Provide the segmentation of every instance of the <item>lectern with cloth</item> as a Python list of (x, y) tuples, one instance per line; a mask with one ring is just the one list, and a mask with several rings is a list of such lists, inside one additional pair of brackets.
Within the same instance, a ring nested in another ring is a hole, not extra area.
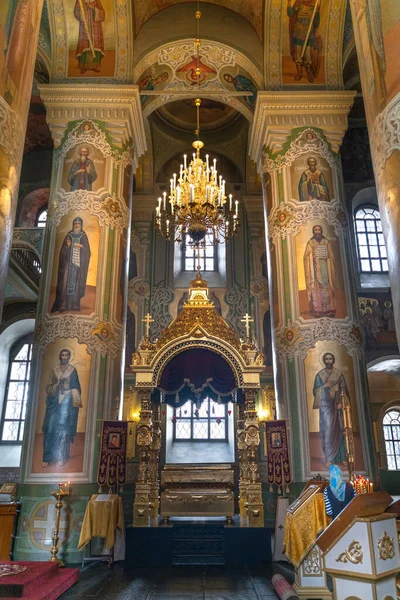
[(91, 541), (93, 537), (100, 537), (105, 539), (104, 548), (105, 552), (100, 556), (94, 557), (90, 557), (86, 560), (101, 559), (112, 555), (115, 561), (125, 559), (124, 523), (122, 503), (121, 497), (115, 494), (95, 494), (91, 498), (86, 508), (79, 539), (78, 545), (78, 549), (81, 550)]
[(384, 512), (393, 499), (387, 492), (382, 491), (376, 493), (357, 495), (316, 541), (322, 553), (325, 571), (333, 577), (334, 599), (341, 600), (392, 600), (397, 599), (396, 576), (400, 570), (399, 544), (396, 526), (396, 515)]
[(297, 500), (288, 507), (285, 523), (283, 552), (295, 568), (295, 582), (293, 587), (299, 598), (310, 599), (331, 600), (332, 596), (327, 586), (326, 577), (322, 567), (321, 553), (316, 543), (317, 536), (327, 527), (329, 520), (326, 514), (323, 492), (324, 485), (310, 484), (302, 493)]

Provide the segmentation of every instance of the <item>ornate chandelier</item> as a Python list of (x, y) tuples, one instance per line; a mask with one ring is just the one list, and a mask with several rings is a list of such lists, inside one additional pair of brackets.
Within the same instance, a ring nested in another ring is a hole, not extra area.
[[(170, 181), (170, 193), (164, 192), (163, 197), (159, 197), (156, 209), (156, 226), (159, 232), (170, 241), (176, 241), (183, 244), (186, 234), (190, 237), (194, 246), (199, 248), (208, 234), (208, 243), (216, 244), (232, 238), (237, 232), (239, 227), (238, 208), (238, 200), (233, 201), (232, 193), (227, 197), (225, 193), (225, 181), (222, 175), (218, 175), (216, 158), (211, 163), (208, 153), (204, 162), (200, 155), (200, 150), (205, 146), (199, 138), (200, 128), (199, 109), (202, 101), (198, 96), (195, 100), (197, 116), (197, 126), (195, 133), (198, 139), (191, 144), (196, 149), (188, 166), (187, 161), (187, 154), (183, 156), (184, 162), (180, 166), (179, 177), (175, 172)], [(201, 14), (198, 9), (196, 13), (197, 25), (197, 37), (195, 41), (197, 64), (196, 68), (197, 84), (198, 92), (200, 87), (200, 55), (199, 22)]]

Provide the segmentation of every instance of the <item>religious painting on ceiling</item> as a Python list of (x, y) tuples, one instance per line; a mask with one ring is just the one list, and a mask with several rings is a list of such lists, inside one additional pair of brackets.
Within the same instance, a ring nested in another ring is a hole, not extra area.
[(61, 185), (65, 191), (70, 192), (81, 190), (92, 192), (97, 192), (105, 187), (105, 160), (103, 154), (99, 149), (87, 144), (80, 144), (71, 148), (67, 153), (64, 162), (64, 166)]
[(321, 472), (327, 469), (332, 464), (337, 464), (346, 470), (348, 452), (352, 447), (351, 440), (346, 440), (345, 424), (347, 419), (350, 415), (354, 442), (355, 467), (357, 471), (362, 471), (364, 467), (357, 406), (353, 365), (353, 361), (346, 348), (335, 341), (318, 341), (315, 347), (309, 350), (304, 362), (306, 379), (309, 443), (311, 466), (311, 472)]
[(300, 227), (295, 239), (298, 277), (299, 303), (300, 315), (306, 319), (325, 317), (338, 318), (345, 318), (347, 314), (339, 242), (332, 225), (322, 220), (309, 220), (307, 224)]
[[(370, 0), (371, 6), (371, 15), (372, 39), (376, 46), (376, 52), (378, 60), (378, 65), (384, 72), (387, 97), (387, 103), (400, 92), (400, 79), (398, 75), (398, 71), (400, 58), (399, 41), (400, 35), (400, 3), (389, 0), (380, 0), (380, 12), (379, 9), (379, 0)], [(379, 21), (380, 13), (382, 16), (382, 36), (380, 36)]]
[(36, 416), (35, 434), (33, 454), (32, 473), (38, 474), (71, 473), (82, 473), (84, 465), (85, 436), (89, 399), (88, 394), (91, 363), (91, 357), (87, 352), (85, 344), (79, 344), (75, 338), (57, 338), (55, 342), (48, 344), (43, 358)]
[(284, 84), (325, 84), (324, 43), (328, 14), (328, 0), (287, 0), (283, 3), (284, 9), (282, 23), (283, 30), (282, 65), (282, 79)]
[(0, 93), (14, 110), (18, 110), (19, 105), (24, 106), (30, 97), (32, 90), (32, 53), (36, 51), (36, 31), (41, 12), (41, 3), (36, 0), (9, 0), (0, 11), (0, 45), (3, 50), (4, 58), (4, 64), (0, 79)]
[[(212, 111), (214, 118), (216, 112), (221, 111), (221, 105), (226, 105), (227, 92), (239, 92), (244, 95), (229, 97), (230, 105), (250, 119), (255, 107), (257, 90), (262, 86), (262, 76), (248, 58), (238, 52), (234, 52), (226, 46), (209, 42), (204, 42), (201, 47), (199, 74), (195, 73), (197, 64), (193, 44), (180, 41), (161, 48), (148, 54), (136, 67), (134, 77), (141, 90), (141, 102), (146, 116), (156, 109), (161, 109), (170, 101), (169, 92), (178, 92), (183, 95), (179, 97), (184, 100), (184, 91), (192, 94), (199, 80), (202, 91), (202, 106), (204, 110)], [(213, 98), (207, 98), (207, 89), (212, 92)], [(190, 108), (193, 101), (191, 97), (186, 105)], [(156, 93), (152, 96), (150, 92), (161, 92), (165, 91), (165, 95)], [(215, 96), (216, 92), (220, 92), (220, 96)], [(183, 121), (188, 117), (183, 115)]]
[(62, 218), (57, 229), (54, 250), (55, 259), (53, 266), (48, 308), (50, 313), (74, 312), (83, 315), (90, 315), (95, 311), (99, 245), (100, 241), (100, 228), (97, 217), (84, 210), (70, 212)]
[(65, 10), (67, 23), (68, 39), (68, 77), (114, 77), (116, 57), (116, 42), (114, 8), (114, 0), (66, 0)]

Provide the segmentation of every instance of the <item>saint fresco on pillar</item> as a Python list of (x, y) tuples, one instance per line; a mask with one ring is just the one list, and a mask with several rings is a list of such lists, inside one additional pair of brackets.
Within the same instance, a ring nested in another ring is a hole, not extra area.
[(44, 354), (41, 369), (41, 377), (38, 388), (38, 393), (32, 468), (32, 473), (50, 474), (59, 473), (79, 473), (83, 471), (83, 465), (86, 423), (88, 407), (88, 397), (91, 357), (87, 352), (85, 344), (79, 344), (76, 338), (57, 338), (55, 342), (48, 345)]
[(322, 19), (325, 11), (324, 0), (287, 0), (285, 15), (288, 21), (288, 42), (291, 61), (289, 63), (284, 51), (283, 62), (283, 78), (285, 83), (323, 83), (325, 79), (321, 69), (323, 60), (322, 53), (323, 49), (322, 32), (325, 28)]
[(97, 178), (97, 174), (95, 166), (89, 155), (90, 155), (90, 148), (86, 146), (82, 146), (79, 151), (79, 157), (73, 162), (68, 174), (68, 181), (70, 185), (70, 191), (83, 190), (92, 191), (92, 184)]
[(54, 260), (49, 299), (49, 313), (56, 315), (66, 312), (73, 312), (88, 315), (92, 314), (95, 309), (97, 272), (98, 268), (98, 254), (100, 235), (100, 229), (97, 218), (86, 211), (80, 211), (74, 214), (69, 213), (62, 218), (57, 230), (53, 255), (59, 259)]
[(313, 220), (299, 228), (299, 232), (295, 239), (297, 260), (299, 299), (299, 307), (300, 315), (306, 319), (311, 319), (324, 317), (337, 318), (346, 318), (347, 311), (339, 244), (332, 225), (322, 220)]
[(112, 0), (66, 0), (67, 6), (66, 13), (67, 23), (69, 54), (68, 77), (112, 77), (114, 74), (116, 46), (114, 16), (114, 9)]
[[(94, 192), (99, 192), (104, 188), (105, 182), (105, 160), (100, 150), (89, 144), (79, 144), (68, 151), (65, 158), (61, 186), (67, 192), (83, 191)], [(89, 124), (84, 124), (88, 130), (82, 129), (86, 136), (89, 132)]]
[(307, 153), (296, 158), (291, 165), (290, 170), (291, 186), (292, 198), (300, 202), (305, 202), (315, 200), (329, 202), (334, 199), (333, 185), (331, 168), (325, 158), (316, 153)]
[[(304, 362), (306, 380), (311, 471), (320, 472), (328, 469), (331, 464), (337, 464), (347, 469), (349, 452), (355, 455), (356, 470), (363, 470), (362, 444), (360, 435), (355, 383), (352, 359), (344, 346), (337, 341), (325, 341), (319, 340), (314, 348), (310, 349)], [(348, 432), (345, 425), (351, 420), (352, 432)]]

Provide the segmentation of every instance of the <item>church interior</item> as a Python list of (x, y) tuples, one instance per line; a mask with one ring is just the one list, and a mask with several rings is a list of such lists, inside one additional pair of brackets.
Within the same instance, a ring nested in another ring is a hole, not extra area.
[(391, 0), (2, 0), (0, 10), (0, 399), (0, 597), (54, 598), (153, 598), (397, 600), (400, 595), (400, 359), (400, 2)]

